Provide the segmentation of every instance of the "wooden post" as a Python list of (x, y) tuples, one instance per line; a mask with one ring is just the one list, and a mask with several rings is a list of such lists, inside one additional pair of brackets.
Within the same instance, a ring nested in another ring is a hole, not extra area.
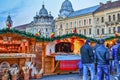
[(46, 47), (44, 42), (42, 42), (42, 67), (44, 74), (45, 72), (45, 47)]
[(29, 80), (29, 73), (24, 73), (24, 80)]
[(3, 75), (2, 78), (2, 80), (8, 80), (8, 75)]
[(17, 75), (12, 75), (12, 80), (17, 80)]

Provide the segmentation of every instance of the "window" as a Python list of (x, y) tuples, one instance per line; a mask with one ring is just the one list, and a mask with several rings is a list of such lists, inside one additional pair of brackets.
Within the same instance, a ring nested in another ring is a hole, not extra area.
[(118, 26), (118, 33), (120, 33), (120, 26)]
[(111, 28), (109, 28), (109, 34), (111, 34)]
[(89, 34), (91, 34), (91, 28), (89, 28)]
[(79, 20), (79, 26), (81, 26), (81, 20)]
[(84, 25), (86, 25), (86, 20), (84, 20)]
[(62, 28), (62, 23), (60, 26), (61, 30)]
[(109, 14), (109, 23), (111, 20), (111, 16)]
[(68, 34), (68, 31), (65, 33)]
[(81, 34), (81, 30), (79, 30), (79, 34)]
[(102, 28), (102, 34), (104, 34), (104, 28)]
[(97, 35), (101, 34), (99, 33), (99, 29), (97, 29)]
[(91, 24), (91, 19), (89, 19), (89, 24)]
[(114, 26), (113, 29), (113, 33), (117, 32), (116, 31)]
[(113, 15), (113, 21), (115, 21), (115, 15)]
[(104, 17), (102, 17), (101, 20), (102, 24), (104, 21)]
[(68, 27), (68, 23), (66, 23), (66, 30)]
[(120, 14), (118, 12), (117, 17), (119, 21), (120, 19)]
[(46, 33), (48, 31), (47, 27), (46, 29)]
[(70, 22), (70, 26), (72, 27), (72, 22)]
[(76, 21), (73, 23), (75, 23), (74, 27), (76, 27)]
[(84, 29), (84, 35), (86, 35), (86, 29)]
[(54, 32), (54, 29), (52, 29), (52, 32)]

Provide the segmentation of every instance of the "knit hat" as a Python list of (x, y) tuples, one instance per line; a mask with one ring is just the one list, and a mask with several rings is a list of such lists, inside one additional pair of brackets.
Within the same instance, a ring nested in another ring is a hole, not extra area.
[(92, 41), (88, 38), (86, 41), (86, 43), (88, 43)]

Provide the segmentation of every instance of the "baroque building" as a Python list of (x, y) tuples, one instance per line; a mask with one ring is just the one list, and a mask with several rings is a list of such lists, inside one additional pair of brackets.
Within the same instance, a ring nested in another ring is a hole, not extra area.
[(114, 35), (116, 30), (117, 31), (118, 31), (120, 26), (120, 22), (119, 18), (120, 14), (120, 0), (116, 1), (113, 2), (109, 1), (106, 3), (105, 4), (101, 3), (98, 5), (94, 6), (79, 10), (75, 11), (74, 11), (72, 7), (72, 3), (68, 0), (65, 0), (62, 4), (60, 11), (60, 15), (59, 13), (58, 18), (56, 18), (55, 23), (55, 32), (56, 36), (58, 35), (62, 36), (61, 35), (72, 33), (73, 33), (74, 29), (76, 28), (78, 34), (82, 34), (87, 36), (90, 37), (96, 37), (96, 38), (101, 36), (102, 35), (103, 37), (107, 37), (111, 35)]
[(49, 37), (50, 37), (50, 35), (53, 31), (54, 33), (54, 18), (51, 14), (51, 11), (48, 15), (48, 13), (47, 9), (46, 9), (44, 4), (43, 4), (41, 9), (40, 9), (39, 13), (36, 13), (36, 14), (33, 19), (34, 19), (31, 23), (23, 25), (17, 26), (14, 28), (22, 31), (24, 31), (29, 32), (35, 34), (38, 32), (40, 33), (40, 36)]

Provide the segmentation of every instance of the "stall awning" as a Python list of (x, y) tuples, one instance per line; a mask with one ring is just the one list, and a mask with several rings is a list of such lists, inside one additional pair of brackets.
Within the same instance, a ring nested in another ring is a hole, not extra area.
[(11, 53), (7, 54), (9, 53), (5, 54), (7, 53), (2, 53), (1, 55), (0, 53), (0, 58), (29, 58), (36, 57), (36, 55), (34, 54), (22, 53), (13, 53), (9, 54)]
[(81, 56), (79, 55), (56, 55), (55, 58), (55, 60), (80, 60), (81, 58)]

